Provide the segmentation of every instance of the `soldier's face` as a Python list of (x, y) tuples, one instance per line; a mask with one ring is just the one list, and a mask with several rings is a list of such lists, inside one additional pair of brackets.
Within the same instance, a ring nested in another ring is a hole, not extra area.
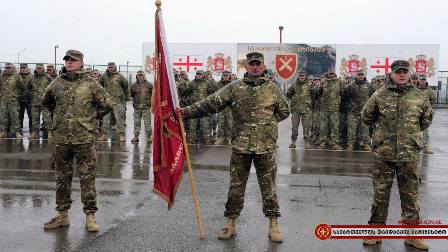
[(5, 73), (12, 73), (13, 72), (13, 68), (11, 67), (5, 67)]
[(246, 70), (250, 76), (261, 76), (265, 70), (266, 68), (266, 66), (262, 63), (258, 61), (254, 60), (245, 65)]
[(36, 73), (39, 74), (43, 74), (44, 70), (42, 67), (37, 67), (36, 69)]
[(47, 73), (52, 74), (56, 71), (55, 70), (54, 68), (47, 68)]
[(230, 76), (228, 75), (223, 75), (222, 77), (224, 81), (226, 81), (230, 80)]
[(20, 67), (20, 73), (25, 73), (29, 70), (28, 69), (27, 67)]
[(364, 75), (357, 75), (357, 80), (362, 81), (364, 80)]
[(394, 82), (399, 85), (403, 85), (410, 81), (410, 72), (406, 69), (400, 69), (395, 72), (392, 72), (391, 77)]
[(137, 77), (139, 81), (143, 81), (145, 79), (144, 76), (145, 78), (144, 74), (138, 74)]
[(66, 70), (70, 72), (71, 71), (76, 71), (80, 70), (83, 65), (83, 61), (78, 61), (70, 58), (66, 60), (65, 63)]
[(116, 68), (115, 66), (108, 66), (107, 69), (108, 72), (114, 72)]
[(418, 84), (421, 86), (426, 86), (426, 80), (418, 80)]
[(197, 79), (201, 79), (205, 76), (202, 74), (196, 74), (195, 77)]
[(298, 80), (300, 81), (304, 81), (306, 77), (303, 75), (299, 75)]

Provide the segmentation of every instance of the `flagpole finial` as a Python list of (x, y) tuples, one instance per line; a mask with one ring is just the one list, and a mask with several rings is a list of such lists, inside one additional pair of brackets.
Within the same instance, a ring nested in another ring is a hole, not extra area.
[(156, 5), (158, 10), (162, 9), (161, 8), (162, 3), (161, 0), (157, 0), (155, 1), (155, 5)]

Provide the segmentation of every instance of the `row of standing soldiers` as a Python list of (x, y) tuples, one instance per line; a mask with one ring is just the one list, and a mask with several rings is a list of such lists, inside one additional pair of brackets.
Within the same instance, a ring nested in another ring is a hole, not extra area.
[[(299, 72), (296, 82), (290, 85), (286, 95), (291, 100), (292, 128), (291, 141), (290, 148), (295, 148), (298, 135), (298, 128), (300, 123), (302, 123), (304, 142), (305, 140), (305, 148), (311, 148), (312, 143), (321, 149), (329, 147), (335, 150), (341, 150), (345, 144), (348, 151), (352, 151), (355, 147), (360, 147), (367, 151), (371, 151), (371, 135), (372, 129), (362, 122), (360, 116), (362, 109), (369, 98), (374, 92), (385, 84), (387, 76), (379, 76), (372, 79), (372, 83), (368, 82), (363, 71), (359, 70), (354, 77), (341, 78), (337, 78), (335, 72), (331, 71), (326, 74), (324, 78), (308, 77), (305, 72)], [(435, 97), (432, 90), (428, 85), (426, 75), (412, 75), (412, 81), (413, 85), (418, 87), (428, 98), (432, 105), (435, 101)], [(432, 150), (428, 147), (429, 141), (428, 129), (423, 132), (423, 153), (432, 154)]]

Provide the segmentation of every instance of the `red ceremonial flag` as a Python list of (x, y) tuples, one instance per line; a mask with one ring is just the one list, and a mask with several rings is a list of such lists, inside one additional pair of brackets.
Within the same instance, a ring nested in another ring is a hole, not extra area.
[(161, 12), (156, 12), (156, 25), (155, 29), (156, 33), (156, 64), (153, 111), (154, 111), (154, 130), (153, 153), (154, 192), (158, 194), (168, 202), (168, 208), (171, 208), (174, 202), (176, 192), (182, 177), (183, 163), (185, 157), (180, 122), (174, 117), (174, 110), (178, 105), (176, 86), (174, 76), (170, 62), (163, 21)]

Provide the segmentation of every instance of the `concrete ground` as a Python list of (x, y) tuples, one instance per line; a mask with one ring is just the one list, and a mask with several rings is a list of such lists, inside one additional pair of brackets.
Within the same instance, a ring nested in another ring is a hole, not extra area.
[[(229, 178), (228, 171), (231, 149), (225, 146), (190, 146), (192, 162), (206, 234), (205, 240), (199, 240), (194, 209), (187, 172), (182, 182), (173, 208), (168, 212), (166, 203), (152, 192), (151, 146), (146, 144), (141, 136), (141, 144), (130, 144), (133, 134), (132, 107), (128, 106), (127, 143), (110, 142), (98, 144), (97, 189), (99, 211), (96, 216), (102, 230), (94, 235), (85, 230), (80, 194), (79, 179), (74, 178), (72, 198), (74, 200), (70, 213), (71, 226), (51, 231), (43, 231), (43, 224), (55, 215), (55, 184), (51, 167), (51, 145), (45, 140), (29, 141), (26, 136), (30, 135), (25, 129), (25, 138), (22, 142), (10, 139), (0, 141), (0, 251), (233, 251), (418, 251), (404, 245), (402, 240), (386, 240), (379, 246), (363, 247), (360, 240), (316, 240), (314, 230), (318, 223), (337, 224), (366, 224), (370, 216), (370, 207), (373, 195), (371, 181), (372, 156), (362, 151), (303, 150), (303, 140), (298, 141), (298, 148), (289, 150), (290, 118), (280, 124), (278, 147), (276, 154), (278, 169), (278, 193), (282, 216), (279, 220), (281, 230), (285, 236), (282, 244), (271, 243), (267, 237), (268, 221), (262, 214), (260, 192), (253, 169), (247, 186), (244, 209), (237, 223), (238, 236), (226, 241), (217, 240), (217, 234), (224, 222), (223, 211), (227, 196)], [(436, 111), (435, 120), (430, 129), (431, 145), (436, 154), (421, 156), (422, 185), (421, 190), (421, 219), (432, 220), (441, 220), (443, 224), (448, 224), (448, 184), (448, 146), (448, 110), (441, 109)], [(394, 224), (400, 220), (400, 202), (395, 182), (391, 197), (388, 224)], [(430, 251), (447, 251), (447, 240), (430, 240)]]

